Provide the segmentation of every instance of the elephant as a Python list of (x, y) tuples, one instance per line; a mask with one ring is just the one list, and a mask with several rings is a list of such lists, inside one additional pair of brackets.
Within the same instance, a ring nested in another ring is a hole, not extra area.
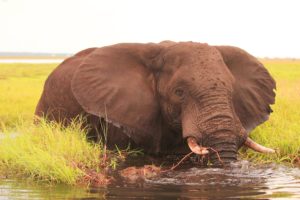
[[(62, 122), (67, 125), (79, 115), (86, 116), (86, 125), (90, 127), (88, 137), (104, 139), (110, 149), (116, 146), (124, 148), (129, 144), (133, 147), (141, 148), (148, 154), (161, 156), (170, 154), (181, 155), (191, 152), (207, 158), (215, 166), (237, 160), (238, 150), (244, 145), (263, 153), (274, 153), (273, 149), (265, 147), (250, 139), (249, 134), (254, 128), (267, 120), (272, 110), (270, 105), (275, 103), (275, 95), (276, 83), (267, 70), (256, 58), (240, 48), (231, 46), (214, 46), (206, 43), (163, 41), (159, 43), (123, 43), (97, 48), (86, 49), (66, 59), (50, 74), (45, 83), (43, 91), (34, 114), (39, 117), (44, 117), (51, 121)], [(103, 122), (107, 123), (108, 133), (99, 127)]]

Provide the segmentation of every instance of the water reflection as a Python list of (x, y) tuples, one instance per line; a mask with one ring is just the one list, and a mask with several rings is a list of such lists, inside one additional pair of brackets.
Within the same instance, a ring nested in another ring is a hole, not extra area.
[(23, 182), (19, 182), (0, 179), (0, 199), (95, 199), (187, 199), (224, 199), (228, 198), (245, 199), (300, 199), (300, 170), (297, 168), (291, 168), (274, 164), (268, 165), (254, 165), (246, 161), (242, 161), (232, 165), (226, 169), (206, 168), (194, 168), (171, 171), (161, 176), (134, 183), (129, 183), (116, 177), (117, 182), (113, 185), (107, 187), (97, 188), (81, 188), (61, 185), (53, 187), (49, 187), (33, 185), (28, 185)]
[(31, 183), (26, 182), (26, 180), (19, 181), (13, 180), (6, 180), (0, 179), (0, 200), (7, 200), (16, 199), (23, 200), (34, 199), (32, 200), (41, 199), (104, 199), (104, 193), (99, 192), (98, 194), (89, 193), (86, 188), (70, 186), (62, 185), (51, 186), (43, 184)]
[(147, 197), (151, 197), (155, 196), (156, 199), (172, 199), (176, 198), (183, 199), (213, 199), (236, 198), (256, 199), (259, 198), (265, 199), (286, 198), (300, 198), (300, 170), (297, 168), (290, 168), (273, 164), (265, 165), (255, 165), (245, 161), (241, 161), (230, 166), (224, 169), (212, 168), (194, 168), (176, 171), (172, 171), (162, 176), (147, 180), (143, 183), (133, 184), (122, 183), (119, 187), (111, 187), (106, 190), (107, 192), (106, 197), (111, 198), (118, 198), (130, 196), (140, 198), (145, 196)]

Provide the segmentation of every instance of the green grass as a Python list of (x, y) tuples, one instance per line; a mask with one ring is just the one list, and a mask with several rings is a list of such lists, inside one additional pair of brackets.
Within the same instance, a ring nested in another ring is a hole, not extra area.
[[(105, 174), (106, 169), (115, 169), (117, 165), (123, 158), (125, 154), (137, 153), (133, 151), (109, 151), (105, 150), (104, 145), (87, 142), (86, 137), (86, 130), (81, 130), (78, 122), (67, 128), (63, 128), (58, 124), (43, 122), (37, 126), (32, 124), (34, 116), (34, 110), (43, 89), (44, 82), (49, 74), (58, 64), (0, 64), (0, 176), (29, 177), (45, 182), (75, 184), (79, 182), (86, 184), (104, 184), (108, 180)], [(13, 133), (18, 133), (15, 138)], [(105, 161), (102, 159), (106, 157)]]
[(243, 157), (259, 162), (283, 162), (291, 164), (300, 165), (300, 112), (300, 61), (282, 60), (269, 60), (267, 61), (262, 61), (268, 69), (277, 82), (276, 99), (275, 105), (271, 106), (274, 112), (271, 115), (269, 120), (257, 128), (251, 133), (251, 137), (257, 142), (266, 146), (274, 148), (278, 151), (276, 155), (259, 154), (249, 150), (245, 153), (243, 153)]
[[(32, 124), (34, 110), (42, 91), (44, 82), (49, 74), (58, 64), (0, 64), (0, 132), (5, 132), (0, 134), (0, 176), (9, 176), (32, 177), (33, 179), (53, 183), (59, 182), (70, 184), (75, 184), (81, 181), (89, 183), (92, 182), (101, 182), (101, 177), (105, 183), (105, 172), (107, 168), (115, 168), (117, 163), (121, 161), (126, 153), (120, 151), (116, 152), (106, 151), (102, 144), (94, 144), (86, 141), (85, 131), (79, 129), (79, 124), (75, 123), (71, 126), (67, 128), (63, 128), (58, 124), (49, 124), (44, 122), (37, 126)], [(241, 151), (242, 157), (257, 162), (281, 162), (299, 165), (300, 141), (300, 61), (278, 60), (265, 60), (264, 63), (276, 80), (277, 84), (277, 89), (276, 104), (272, 107), (274, 111), (267, 122), (257, 128), (251, 133), (251, 137), (256, 141), (266, 146), (278, 149), (278, 155), (267, 155), (256, 153), (250, 150), (245, 151)], [(11, 132), (17, 133), (17, 137), (12, 137)], [(103, 159), (106, 154), (106, 160), (103, 164)]]
[(33, 118), (33, 114), (37, 103), (40, 97), (44, 82), (49, 73), (58, 65), (56, 64), (0, 64), (0, 132), (3, 127), (10, 128), (14, 128), (18, 124), (17, 121), (27, 122), (31, 122)]
[(16, 174), (22, 176), (32, 177), (41, 180), (51, 182), (62, 182), (70, 184), (74, 184), (80, 175), (81, 177), (84, 173), (80, 168), (75, 167), (75, 163), (80, 163), (89, 167), (98, 167), (96, 166), (91, 166), (99, 161), (100, 149), (97, 145), (90, 144), (85, 141), (84, 133), (79, 131), (75, 125), (65, 129), (58, 126), (60, 125), (43, 123), (37, 126), (22, 126), (17, 129), (14, 136), (10, 133), (2, 134), (2, 138), (0, 141), (0, 151), (1, 171), (2, 173), (7, 172)]
[(21, 125), (17, 127), (15, 133), (4, 133), (0, 134), (0, 176), (25, 177), (44, 182), (53, 183), (58, 183), (75, 184), (79, 183), (86, 184), (96, 184), (100, 185), (105, 184), (110, 178), (105, 174), (108, 169), (115, 169), (117, 165), (120, 161), (124, 160), (125, 156), (137, 152), (131, 151), (107, 151), (102, 143), (97, 143), (87, 142), (86, 137), (86, 130), (81, 128), (83, 123), (79, 120), (75, 121), (66, 128), (57, 123), (50, 123), (43, 120), (37, 125)]

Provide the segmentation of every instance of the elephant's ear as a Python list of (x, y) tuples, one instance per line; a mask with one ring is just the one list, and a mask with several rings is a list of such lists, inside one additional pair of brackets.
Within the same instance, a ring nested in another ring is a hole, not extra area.
[(156, 85), (154, 76), (150, 69), (161, 49), (160, 45), (154, 44), (118, 44), (97, 49), (88, 56), (79, 67), (75, 73), (74, 77), (71, 84), (72, 90), (76, 99), (86, 112), (100, 117), (107, 118), (107, 120), (117, 126), (121, 126), (130, 138), (131, 137), (138, 144), (143, 143), (150, 144), (159, 139), (158, 132), (157, 121), (160, 111), (158, 102), (156, 98)]
[(275, 100), (275, 91), (276, 86), (275, 82), (265, 67), (254, 57), (243, 50), (235, 47), (227, 46), (217, 46), (216, 48), (219, 50), (223, 57), (224, 62), (228, 67), (235, 78), (233, 98), (234, 105), (236, 113), (239, 117), (245, 129), (249, 132), (258, 125), (262, 123), (267, 120), (269, 115), (272, 111), (269, 104), (274, 104)]

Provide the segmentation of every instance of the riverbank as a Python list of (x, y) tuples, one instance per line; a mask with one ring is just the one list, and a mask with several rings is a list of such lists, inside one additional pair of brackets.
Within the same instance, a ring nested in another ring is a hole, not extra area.
[(81, 128), (83, 123), (78, 120), (66, 128), (56, 123), (51, 123), (41, 120), (40, 125), (22, 125), (18, 126), (15, 133), (2, 133), (0, 139), (0, 177), (19, 178), (27, 178), (48, 183), (63, 183), (71, 185), (79, 184), (99, 186), (106, 185), (111, 182), (111, 177), (106, 174), (110, 171), (115, 170), (119, 163), (123, 161), (127, 156), (136, 154), (140, 152), (129, 150), (121, 150), (111, 151), (107, 150), (104, 143), (100, 143), (88, 142), (86, 138), (86, 130)]
[[(14, 176), (27, 177), (51, 183), (79, 184), (83, 179), (88, 184), (94, 181), (91, 177), (98, 177), (100, 180), (109, 181), (105, 176), (106, 170), (113, 170), (119, 162), (120, 164), (129, 152), (111, 152), (107, 151), (104, 155), (104, 145), (87, 142), (84, 131), (81, 131), (76, 124), (66, 129), (56, 124), (48, 124), (44, 123), (39, 126), (32, 125), (33, 115), (36, 104), (41, 94), (44, 82), (48, 75), (58, 64), (32, 64), (0, 64), (0, 131), (1, 137), (0, 144), (0, 176)], [(256, 128), (250, 135), (255, 141), (266, 146), (277, 149), (277, 155), (264, 155), (248, 150), (242, 149), (240, 158), (257, 162), (277, 162), (295, 166), (299, 166), (300, 142), (300, 109), (300, 60), (263, 60), (263, 62), (269, 70), (277, 82), (276, 103), (271, 107), (274, 111), (267, 122)], [(22, 133), (16, 137), (10, 137), (8, 133)], [(105, 156), (106, 165), (101, 165)], [(91, 172), (93, 176), (89, 176)]]

